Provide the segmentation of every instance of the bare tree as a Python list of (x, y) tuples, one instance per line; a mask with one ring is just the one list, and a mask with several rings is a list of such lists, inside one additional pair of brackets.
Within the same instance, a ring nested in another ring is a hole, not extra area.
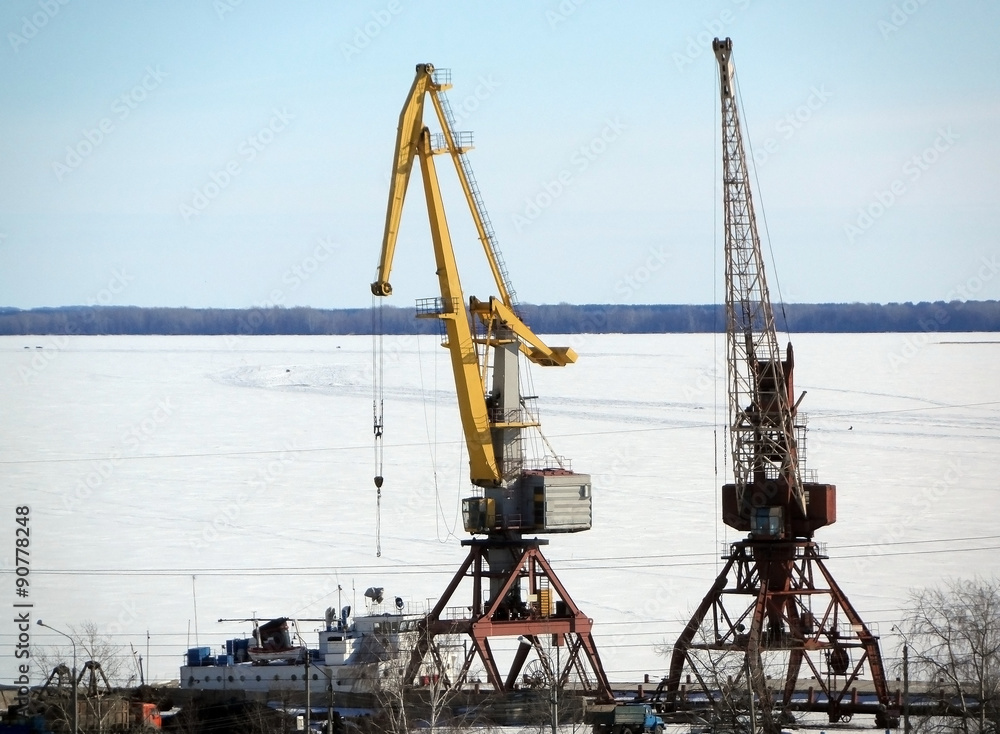
[(77, 642), (79, 653), (84, 661), (92, 661), (99, 663), (110, 684), (115, 686), (128, 685), (135, 676), (128, 667), (129, 656), (125, 654), (124, 646), (114, 642), (110, 636), (103, 634), (97, 624), (88, 620), (77, 626), (70, 626), (71, 635)]
[[(244, 701), (239, 719), (236, 723), (239, 730), (245, 731), (249, 734), (277, 734), (284, 729), (284, 716), (256, 700)], [(282, 710), (287, 710), (287, 702), (282, 705)]]
[(35, 649), (36, 664), (46, 676), (45, 684), (31, 704), (33, 712), (42, 713), (53, 731), (64, 732), (72, 732), (72, 687), (74, 679), (70, 671), (70, 666), (61, 662), (59, 658), (43, 650)]
[[(123, 645), (114, 642), (110, 636), (103, 634), (97, 624), (91, 621), (87, 621), (75, 626), (69, 626), (70, 636), (76, 642), (77, 652), (77, 676), (88, 662), (97, 662), (112, 686), (128, 685), (139, 677), (129, 668), (130, 656), (125, 653)], [(60, 664), (68, 665), (71, 658), (71, 647), (67, 644), (61, 643), (49, 648), (38, 649), (33, 653), (36, 664), (47, 674)]]
[(567, 680), (572, 673), (561, 665), (560, 650), (565, 649), (565, 643), (558, 644), (553, 636), (538, 636), (532, 640), (533, 654), (522, 668), (519, 684), (521, 691), (521, 711), (520, 718), (523, 723), (521, 733), (550, 734), (554, 725), (561, 731), (591, 730), (592, 725), (584, 723), (585, 715), (583, 697), (567, 689)]
[[(69, 730), (72, 717), (71, 693), (73, 684), (78, 686), (81, 728), (86, 728), (88, 720), (97, 728), (104, 728), (112, 723), (120, 726), (128, 717), (127, 707), (118, 696), (112, 696), (112, 685), (128, 685), (135, 676), (126, 679), (130, 656), (125, 655), (123, 646), (117, 644), (92, 621), (86, 621), (78, 625), (69, 627), (71, 637), (76, 642), (77, 664), (75, 679), (69, 674), (70, 646), (63, 644), (47, 649), (34, 650), (36, 665), (51, 679), (46, 695), (47, 717)], [(55, 673), (61, 668), (65, 674)]]
[(405, 672), (408, 660), (398, 644), (398, 635), (378, 632), (362, 642), (361, 657), (367, 666), (364, 674), (371, 682), (373, 693), (378, 705), (378, 730), (391, 734), (408, 734), (413, 725), (410, 720), (410, 708), (406, 693), (409, 683), (405, 679)]
[[(783, 680), (784, 660), (782, 653), (761, 652), (758, 666), (759, 676), (751, 686), (751, 669), (746, 652), (721, 645), (709, 639), (706, 629), (700, 628), (697, 634), (697, 643), (691, 645), (686, 652), (687, 669), (689, 673), (691, 691), (707, 696), (711, 707), (705, 723), (713, 732), (748, 732), (764, 730), (786, 721), (787, 713), (774, 709), (773, 685), (775, 680)], [(664, 640), (653, 648), (657, 654), (669, 659), (674, 653), (674, 643)]]
[(911, 674), (934, 683), (930, 689), (939, 691), (942, 699), (938, 711), (948, 716), (926, 716), (918, 720), (918, 729), (925, 732), (961, 732), (965, 734), (996, 734), (1000, 729), (1000, 579), (954, 580), (941, 587), (918, 590), (911, 593), (910, 614), (906, 622)]
[[(177, 734), (199, 734), (202, 727), (199, 706), (196, 700), (192, 700), (181, 708), (180, 712), (175, 716), (172, 725), (173, 731)], [(254, 734), (258, 734), (258, 732), (250, 727), (250, 731)]]
[(406, 734), (418, 728), (432, 733), (458, 726), (464, 731), (471, 725), (468, 716), (457, 722), (451, 707), (461, 690), (453, 685), (456, 668), (455, 651), (458, 647), (450, 635), (439, 635), (432, 638), (427, 646), (428, 652), (418, 672), (416, 684), (406, 676), (412, 651), (420, 640), (416, 636), (430, 634), (421, 627), (421, 631), (402, 632), (376, 636), (379, 648), (378, 659), (373, 676), (376, 682), (374, 690), (384, 722), (384, 730), (393, 734)]

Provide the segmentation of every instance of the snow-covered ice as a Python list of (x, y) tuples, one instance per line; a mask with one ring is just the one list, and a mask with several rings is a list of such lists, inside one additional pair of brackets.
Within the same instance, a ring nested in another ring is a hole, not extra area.
[[(438, 597), (465, 555), (459, 508), (469, 489), (448, 356), (433, 337), (385, 336), (385, 456), (380, 558), (376, 556), (371, 337), (42, 337), (0, 337), (2, 518), (7, 534), (0, 578), (8, 609), (14, 601), (14, 507), (30, 506), (32, 617), (64, 630), (88, 620), (144, 656), (149, 631), (152, 679), (174, 679), (187, 646), (212, 645), (247, 631), (243, 625), (215, 621), (221, 618), (279, 615), (316, 618), (338, 603), (361, 604), (364, 588), (378, 584), (417, 607)], [(579, 362), (564, 369), (534, 368), (524, 392), (538, 395), (544, 434), (577, 471), (593, 474), (595, 518), (591, 532), (551, 536), (545, 553), (576, 602), (594, 621), (599, 650), (612, 681), (658, 679), (667, 665), (653, 647), (673, 640), (718, 573), (720, 544), (739, 537), (719, 522), (718, 487), (731, 477), (725, 450), (724, 338), (710, 335), (582, 335), (546, 338), (552, 344), (570, 343), (580, 354)], [(1000, 337), (990, 334), (809, 335), (796, 336), (796, 391), (808, 390), (801, 409), (811, 417), (807, 467), (838, 487), (838, 523), (818, 533), (831, 555), (828, 565), (863, 617), (880, 631), (890, 666), (899, 646), (890, 626), (902, 619), (909, 590), (955, 577), (996, 574), (1000, 417)], [(17, 628), (0, 623), (0, 681), (13, 681)], [(56, 646), (64, 640), (33, 625), (32, 645)]]

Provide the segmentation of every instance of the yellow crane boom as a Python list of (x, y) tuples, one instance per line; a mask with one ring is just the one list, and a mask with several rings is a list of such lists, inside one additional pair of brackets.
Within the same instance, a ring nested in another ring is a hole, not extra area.
[[(505, 410), (498, 407), (496, 385), (491, 392), (487, 386), (490, 349), (512, 344), (531, 361), (542, 366), (562, 366), (574, 362), (578, 355), (569, 347), (549, 347), (516, 314), (511, 290), (471, 169), (463, 154), (472, 146), (469, 136), (454, 132), (448, 103), (442, 93), (451, 85), (439, 80), (432, 64), (418, 64), (416, 76), (400, 114), (382, 245), (376, 280), (370, 285), (373, 295), (383, 297), (392, 294), (390, 277), (403, 207), (415, 159), (419, 160), (441, 297), (418, 302), (417, 316), (443, 319), (446, 337), (444, 346), (449, 349), (464, 434), (469, 453), (472, 483), (484, 487), (499, 487), (512, 472), (505, 466), (504, 446), (512, 441), (504, 432), (538, 424), (510, 415), (516, 411), (516, 396), (509, 396)], [(446, 153), (451, 155), (499, 294), (484, 301), (473, 298), (465, 302), (433, 156)], [(443, 132), (439, 146), (423, 120), (425, 103), (429, 96)]]
[(372, 285), (372, 291), (377, 296), (391, 295), (392, 289), (388, 279), (391, 268), (404, 200), (414, 159), (418, 154), (418, 144), (424, 126), (423, 119), (425, 100), (429, 95), (443, 134), (442, 145), (431, 153), (448, 152), (452, 158), (481, 242), (502, 301), (508, 308), (513, 308), (513, 296), (486, 211), (464, 154), (471, 146), (471, 134), (456, 134), (451, 118), (450, 107), (442, 93), (451, 87), (447, 70), (436, 70), (432, 64), (419, 64), (416, 68), (416, 76), (400, 114), (392, 178), (390, 188), (382, 250), (377, 279)]

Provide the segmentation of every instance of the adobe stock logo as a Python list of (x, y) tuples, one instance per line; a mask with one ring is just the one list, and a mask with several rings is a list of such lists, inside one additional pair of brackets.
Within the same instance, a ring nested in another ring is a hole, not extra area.
[(872, 201), (859, 209), (855, 222), (844, 223), (844, 232), (849, 244), (854, 244), (857, 239), (861, 237), (890, 209), (909, 191), (907, 180), (912, 187), (935, 164), (949, 151), (961, 137), (949, 127), (939, 130), (934, 142), (918, 154), (911, 157), (902, 167), (901, 172), (905, 178), (896, 178), (886, 187), (873, 192)]
[(899, 32), (902, 28), (919, 9), (929, 1), (927, 0), (905, 0), (900, 4), (894, 4), (890, 15), (888, 21), (883, 19), (878, 22), (877, 26), (884, 40), (886, 40), (892, 35)]
[(12, 32), (8, 32), (8, 40), (15, 54), (19, 53), (20, 47), (28, 44), (30, 40), (36, 37), (42, 28), (46, 27), (51, 20), (60, 12), (61, 7), (68, 4), (70, 0), (39, 0), (38, 5), (39, 9), (29, 17), (23, 16), (19, 34)]
[(513, 226), (518, 233), (537, 219), (578, 180), (579, 176), (589, 169), (608, 149), (611, 144), (618, 139), (627, 127), (616, 116), (613, 120), (607, 118), (601, 131), (586, 143), (580, 146), (569, 158), (570, 167), (563, 168), (552, 178), (542, 183), (534, 194), (524, 199), (524, 207), (522, 211), (512, 215)]
[[(803, 103), (787, 114), (775, 124), (775, 131), (780, 134), (783, 141), (790, 141), (833, 96), (833, 92), (827, 90), (825, 83), (818, 86), (812, 86), (809, 95)], [(759, 147), (753, 148), (753, 157), (756, 165), (762, 165), (780, 150), (780, 141), (773, 137), (767, 137)]]
[[(112, 135), (117, 131), (115, 119), (111, 117), (102, 117), (93, 128), (81, 130), (81, 138), (73, 145), (66, 145), (63, 161), (53, 161), (52, 167), (58, 181), (62, 182), (67, 175), (78, 168)], [(141, 80), (114, 100), (110, 106), (111, 111), (118, 122), (124, 122), (161, 85), (168, 74), (157, 65), (147, 67)]]
[(394, 18), (403, 12), (403, 8), (398, 0), (390, 0), (384, 9), (371, 11), (371, 20), (366, 21), (362, 26), (357, 26), (351, 43), (342, 43), (341, 48), (345, 61), (351, 61), (353, 57), (361, 54), (386, 27), (391, 23)]
[(238, 158), (232, 158), (218, 170), (209, 171), (208, 182), (192, 190), (192, 199), (179, 204), (179, 212), (185, 222), (190, 222), (193, 217), (197, 217), (231, 185), (233, 181), (243, 173), (247, 164), (255, 160), (267, 147), (271, 145), (279, 134), (286, 129), (295, 117), (285, 109), (279, 110), (273, 108), (273, 114), (268, 123), (239, 143), (237, 147)]
[(655, 248), (651, 246), (647, 249), (647, 256), (643, 262), (622, 278), (617, 281), (614, 288), (617, 295), (624, 299), (628, 299), (635, 295), (669, 260), (671, 256), (662, 245)]

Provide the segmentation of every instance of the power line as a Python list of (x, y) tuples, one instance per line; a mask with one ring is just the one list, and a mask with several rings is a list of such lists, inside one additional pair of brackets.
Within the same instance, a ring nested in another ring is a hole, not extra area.
[[(193, 569), (44, 569), (34, 568), (32, 574), (95, 576), (188, 576), (193, 573), (201, 575), (255, 576), (272, 574), (278, 572), (290, 576), (306, 576), (330, 573), (329, 567), (305, 566), (301, 567), (257, 567), (250, 569), (228, 568)], [(598, 560), (610, 563), (603, 565), (574, 565), (571, 570), (627, 570), (669, 568), (687, 568), (714, 565), (715, 554), (690, 554), (714, 560), (673, 563), (653, 562), (659, 558), (671, 558), (675, 556), (635, 556), (616, 559), (578, 559), (588, 561)], [(455, 567), (451, 564), (430, 564), (421, 568), (388, 569), (376, 566), (357, 566), (338, 569), (345, 573), (375, 571), (386, 576), (441, 574), (452, 572)], [(837, 555), (836, 559), (844, 559), (918, 555), (940, 553), (937, 549), (923, 550), (883, 551), (868, 553)], [(949, 548), (948, 552), (953, 553), (1000, 550), (1000, 544), (967, 548)], [(938, 541), (908, 541), (913, 543), (954, 542), (963, 539), (950, 539)], [(646, 561), (642, 563), (624, 564), (615, 561), (622, 560)], [(4, 569), (1, 573), (13, 573), (13, 569)], [(873, 547), (868, 545), (856, 545), (847, 547)], [(577, 561), (564, 561), (563, 566)], [(998, 536), (981, 536), (985, 538), (995, 538)]]
[(857, 412), (833, 413), (828, 413), (823, 415), (824, 418), (831, 417), (849, 417), (881, 415), (936, 410), (943, 410), (959, 408), (967, 408), (1000, 405), (1000, 401), (989, 401), (987, 402), (973, 403), (954, 405), (948, 404), (889, 410)]
[[(359, 445), (349, 445), (293, 449), (268, 449), (248, 451), (235, 451), (163, 454), (132, 456), (117, 456), (114, 461), (131, 461), (188, 458), (202, 458), (231, 457), (332, 452), (343, 451), (369, 451), (371, 446)], [(554, 438), (631, 434), (650, 432), (715, 428), (715, 423), (698, 422), (679, 425), (620, 429), (601, 431), (588, 431), (572, 433), (552, 434)], [(911, 408), (875, 411), (835, 413), (824, 414), (822, 418), (861, 417), (938, 410), (981, 407), (1000, 405), (1000, 400), (974, 403), (926, 406)], [(86, 462), (105, 460), (109, 458), (106, 454), (83, 457), (68, 457), (37, 459), (0, 460), (0, 465), (13, 465)], [(396, 444), (387, 444), (386, 448), (405, 448), (426, 446), (426, 442), (409, 442)], [(440, 441), (441, 444), (461, 443), (461, 438), (453, 441)]]
[[(655, 625), (659, 627), (674, 625), (681, 629), (686, 623), (686, 619), (672, 618), (655, 618), (653, 619), (633, 619), (618, 621), (601, 621), (597, 623), (601, 631), (609, 627), (625, 626), (631, 629), (643, 625)], [(150, 630), (149, 634), (151, 639), (175, 637), (186, 637), (188, 633), (184, 630), (165, 632), (158, 632)], [(124, 632), (102, 633), (101, 637), (134, 639), (139, 634), (146, 635), (146, 630), (140, 633)], [(658, 633), (656, 629), (651, 631), (634, 631), (615, 633), (615, 636), (645, 636)], [(868, 615), (883, 614), (898, 614), (900, 609), (864, 609)], [(150, 648), (174, 648), (174, 643), (152, 642)], [(8, 639), (15, 639), (18, 634), (11, 632), (0, 632), (0, 641)], [(45, 638), (61, 639), (52, 634), (42, 633)], [(268, 615), (257, 615), (260, 620), (266, 619)], [(234, 629), (230, 622), (224, 629)], [(882, 621), (896, 621), (894, 618)], [(224, 631), (219, 634), (231, 634)]]
[[(127, 461), (184, 458), (203, 458), (241, 456), (248, 456), (339, 451), (370, 450), (372, 446), (352, 445), (342, 446), (321, 447), (297, 449), (274, 449), (246, 451), (188, 453), (162, 454), (131, 456), (116, 456), (114, 461)], [(109, 455), (103, 454), (86, 457), (71, 457), (40, 459), (8, 460), (0, 460), (0, 464), (70, 463), (107, 460)], [(422, 442), (411, 444), (397, 444), (396, 447), (417, 446), (423, 446)]]

